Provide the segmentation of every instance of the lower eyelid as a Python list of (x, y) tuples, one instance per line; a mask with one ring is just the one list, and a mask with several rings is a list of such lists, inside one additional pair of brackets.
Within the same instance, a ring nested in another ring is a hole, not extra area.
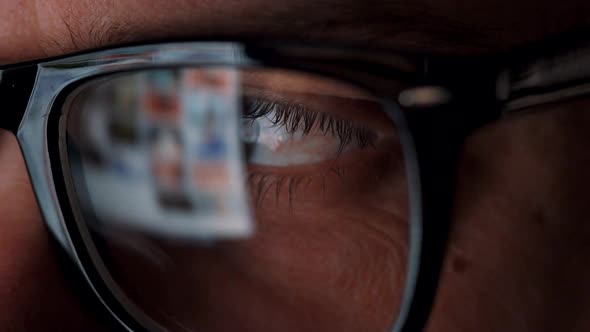
[[(248, 184), (251, 196), (251, 203), (258, 208), (266, 205), (270, 202), (277, 205), (285, 201), (290, 206), (291, 206), (295, 193), (303, 182), (307, 180), (305, 176), (282, 175), (263, 173), (249, 173), (248, 178)], [(283, 197), (284, 192), (287, 196)]]
[(263, 203), (280, 204), (286, 204), (290, 205), (301, 200), (335, 199), (342, 195), (351, 194), (351, 189), (358, 191), (369, 190), (382, 183), (382, 179), (395, 174), (400, 174), (403, 167), (400, 156), (396, 150), (387, 147), (356, 153), (334, 160), (313, 165), (302, 165), (287, 167), (248, 165), (248, 183), (252, 197), (252, 202), (258, 206)]

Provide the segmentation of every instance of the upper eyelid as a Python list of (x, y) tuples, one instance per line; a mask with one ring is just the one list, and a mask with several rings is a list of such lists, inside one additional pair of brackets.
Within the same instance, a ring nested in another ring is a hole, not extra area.
[(255, 102), (264, 109), (258, 109), (249, 114), (245, 114), (245, 117), (253, 119), (264, 116), (274, 112), (274, 118), (269, 119), (276, 125), (284, 127), (287, 132), (294, 132), (298, 130), (302, 130), (304, 134), (308, 134), (315, 129), (324, 134), (329, 134), (340, 139), (340, 150), (350, 143), (355, 142), (362, 148), (369, 146), (373, 146), (378, 136), (376, 132), (364, 125), (358, 125), (350, 120), (336, 118), (330, 114), (308, 108), (301, 104), (292, 104), (270, 99), (256, 98)]
[(365, 126), (379, 132), (391, 131), (391, 119), (387, 114), (381, 99), (370, 100), (314, 93), (305, 93), (277, 92), (271, 86), (265, 89), (261, 89), (257, 87), (242, 86), (242, 94), (245, 96), (258, 97), (262, 99), (271, 100), (280, 103), (289, 104), (292, 108), (296, 105), (306, 108), (307, 110), (325, 113), (337, 119), (346, 120), (356, 124)]

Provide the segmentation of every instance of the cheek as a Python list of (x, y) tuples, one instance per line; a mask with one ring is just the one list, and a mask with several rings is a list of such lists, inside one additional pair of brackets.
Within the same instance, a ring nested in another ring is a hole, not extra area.
[[(114, 256), (118, 267), (123, 273), (122, 280), (129, 287), (134, 288), (139, 301), (145, 304), (158, 303), (159, 309), (166, 308), (187, 325), (204, 327), (208, 331), (222, 331), (239, 327), (254, 331), (263, 330), (302, 331), (324, 330), (357, 331), (384, 331), (393, 320), (401, 293), (405, 270), (407, 222), (388, 212), (361, 205), (349, 207), (309, 204), (290, 211), (279, 208), (257, 209), (257, 231), (254, 237), (246, 241), (225, 242), (209, 248), (163, 244), (159, 246), (169, 254), (170, 266), (162, 270), (136, 265), (139, 260), (129, 258), (127, 253), (118, 251)], [(149, 294), (140, 289), (150, 289)], [(132, 267), (126, 262), (134, 262)]]
[(467, 141), (460, 169), (454, 222), (440, 291), (428, 331), (442, 332), (459, 330), (480, 331), (518, 331), (563, 330), (565, 324), (580, 321), (580, 308), (588, 308), (590, 288), (585, 286), (590, 276), (590, 262), (587, 245), (590, 241), (590, 227), (583, 221), (588, 220), (588, 196), (586, 192), (590, 186), (590, 178), (586, 169), (590, 158), (589, 144), (590, 112), (578, 112), (565, 108), (561, 111), (532, 113), (482, 129)]
[(310, 203), (288, 212), (280, 208), (257, 209), (258, 228), (256, 236), (250, 241), (229, 246), (234, 260), (243, 264), (242, 269), (256, 278), (265, 279), (273, 279), (286, 289), (298, 288), (321, 292), (313, 295), (319, 299), (340, 301), (343, 289), (357, 291), (359, 295), (365, 291), (364, 287), (377, 286), (357, 281), (378, 276), (383, 277), (382, 283), (401, 279), (406, 250), (405, 241), (407, 226), (405, 220), (400, 220), (394, 215), (382, 210), (369, 209), (365, 204), (344, 208), (340, 205), (330, 206), (325, 204), (318, 206)]
[[(72, 280), (77, 280), (60, 270), (66, 265), (58, 259), (56, 246), (51, 245), (48, 232), (42, 221), (16, 140), (11, 134), (0, 131), (0, 286), (0, 330), (17, 332), (45, 330), (72, 331), (107, 331), (106, 324), (97, 320), (97, 316), (89, 305), (81, 301), (82, 296), (75, 291)], [(77, 268), (70, 271), (77, 273)]]

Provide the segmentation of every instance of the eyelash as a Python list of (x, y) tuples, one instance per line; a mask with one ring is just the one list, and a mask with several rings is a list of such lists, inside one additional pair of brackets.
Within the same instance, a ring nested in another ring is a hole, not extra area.
[[(243, 118), (254, 120), (261, 117), (272, 115), (269, 119), (274, 126), (282, 127), (289, 133), (293, 133), (300, 129), (305, 136), (313, 131), (320, 134), (333, 136), (339, 140), (338, 157), (348, 144), (356, 143), (360, 149), (374, 146), (377, 139), (376, 133), (365, 126), (353, 124), (349, 121), (335, 118), (326, 113), (311, 111), (301, 104), (289, 103), (261, 98), (245, 97), (243, 103), (244, 107)], [(258, 207), (269, 192), (274, 191), (276, 203), (278, 202), (281, 191), (286, 189), (288, 193), (288, 202), (291, 207), (293, 195), (299, 186), (304, 185), (315, 178), (320, 180), (325, 188), (325, 177), (330, 173), (342, 178), (344, 170), (340, 166), (332, 165), (325, 171), (308, 176), (302, 175), (280, 175), (256, 172), (249, 174), (248, 182), (255, 189), (253, 203)]]
[(329, 175), (336, 175), (342, 181), (344, 181), (343, 177), (345, 176), (343, 168), (338, 166), (330, 166), (327, 170), (309, 175), (281, 175), (259, 172), (250, 172), (248, 175), (248, 183), (251, 188), (255, 188), (252, 192), (253, 196), (251, 201), (254, 207), (260, 207), (267, 194), (274, 192), (275, 204), (279, 203), (281, 194), (283, 190), (287, 190), (287, 198), (288, 206), (292, 208), (293, 199), (294, 195), (300, 186), (307, 186), (311, 185), (312, 181), (317, 180), (321, 181), (321, 188), (325, 193), (326, 187), (325, 178)]
[(356, 143), (360, 149), (374, 146), (377, 136), (375, 132), (364, 126), (354, 124), (350, 121), (335, 118), (326, 113), (313, 111), (300, 104), (279, 102), (279, 101), (257, 98), (245, 98), (244, 101), (245, 110), (243, 114), (244, 118), (254, 120), (261, 117), (272, 115), (269, 119), (275, 127), (283, 127), (289, 134), (301, 130), (304, 135), (308, 135), (314, 130), (323, 135), (331, 135), (339, 140), (338, 156), (349, 144)]
[(299, 175), (279, 175), (264, 173), (250, 173), (248, 177), (248, 182), (252, 188), (256, 188), (253, 192), (252, 204), (253, 203), (255, 207), (260, 207), (266, 196), (274, 188), (275, 202), (279, 203), (279, 198), (282, 190), (286, 189), (288, 193), (287, 198), (289, 207), (292, 206), (293, 195), (301, 184), (306, 180), (311, 179), (312, 178)]

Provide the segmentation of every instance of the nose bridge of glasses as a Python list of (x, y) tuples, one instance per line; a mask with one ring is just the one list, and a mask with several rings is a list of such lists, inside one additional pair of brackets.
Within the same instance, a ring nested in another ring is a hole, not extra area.
[(16, 133), (24, 114), (32, 92), (37, 72), (37, 65), (28, 66), (0, 71), (0, 102), (2, 106), (0, 106), (0, 128), (6, 130)]

